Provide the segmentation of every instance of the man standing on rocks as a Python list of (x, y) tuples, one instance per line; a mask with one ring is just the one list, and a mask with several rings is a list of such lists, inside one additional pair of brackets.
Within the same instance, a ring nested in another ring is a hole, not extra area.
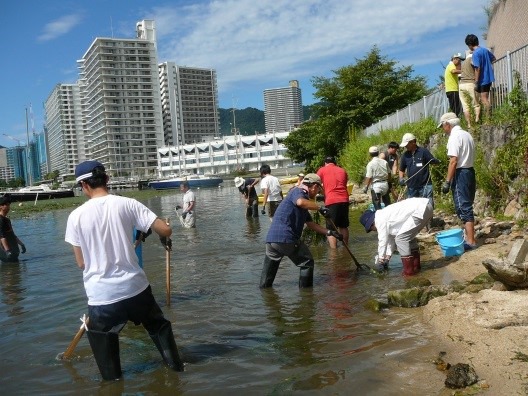
[(460, 126), (460, 120), (453, 112), (443, 114), (437, 127), (438, 128), (442, 127), (445, 133), (449, 135), (447, 146), (447, 154), (449, 158), (448, 169), (446, 179), (442, 186), (442, 192), (445, 194), (452, 190), (456, 214), (464, 222), (465, 234), (464, 250), (470, 250), (476, 248), (473, 205), (476, 191), (476, 180), (474, 168), (473, 168), (475, 156), (475, 146), (473, 138), (469, 132), (463, 130)]

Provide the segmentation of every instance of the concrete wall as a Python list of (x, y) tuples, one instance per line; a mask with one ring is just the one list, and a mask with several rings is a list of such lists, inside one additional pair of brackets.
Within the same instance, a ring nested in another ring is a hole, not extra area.
[(486, 44), (481, 43), (491, 50), (497, 59), (505, 56), (507, 51), (513, 51), (528, 44), (528, 0), (496, 0), (492, 2), (492, 14), (487, 34)]

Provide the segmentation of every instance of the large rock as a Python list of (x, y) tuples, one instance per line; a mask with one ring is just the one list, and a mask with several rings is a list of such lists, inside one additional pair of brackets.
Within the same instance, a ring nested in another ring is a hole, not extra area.
[(447, 376), (445, 384), (448, 388), (457, 389), (463, 388), (474, 384), (478, 381), (478, 377), (475, 371), (472, 367), (467, 364), (462, 363), (458, 363), (448, 369)]
[(506, 260), (485, 259), (483, 264), (492, 278), (505, 284), (513, 288), (528, 288), (528, 262), (525, 261), (518, 264), (513, 264)]

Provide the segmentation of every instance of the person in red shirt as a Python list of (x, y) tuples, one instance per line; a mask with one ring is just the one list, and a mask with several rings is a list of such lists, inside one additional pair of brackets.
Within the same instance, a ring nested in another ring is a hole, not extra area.
[[(321, 178), (323, 185), (325, 197), (325, 206), (330, 210), (330, 216), (327, 220), (327, 228), (333, 230), (334, 228), (332, 222), (334, 223), (337, 230), (343, 237), (343, 243), (348, 245), (349, 234), (348, 230), (349, 224), (349, 195), (347, 189), (348, 175), (344, 169), (336, 165), (336, 161), (334, 157), (327, 157), (325, 160), (325, 165), (317, 171), (317, 175)], [(327, 236), (328, 241), (331, 248), (337, 248), (337, 239), (332, 236)]]

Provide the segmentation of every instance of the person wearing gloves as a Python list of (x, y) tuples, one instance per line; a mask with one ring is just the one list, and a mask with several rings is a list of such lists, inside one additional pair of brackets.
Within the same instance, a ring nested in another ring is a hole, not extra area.
[(279, 181), (276, 177), (271, 175), (271, 169), (269, 165), (263, 164), (260, 168), (261, 179), (260, 184), (261, 189), (263, 194), (263, 203), (262, 214), (265, 215), (266, 213), (266, 205), (269, 205), (268, 212), (269, 220), (273, 219), (276, 210), (283, 198), (282, 188)]
[(7, 216), (9, 212), (11, 201), (9, 195), (0, 196), (0, 260), (7, 262), (14, 262), (18, 261), (19, 253), (26, 254), (26, 248), (24, 244), (16, 235), (14, 231), (10, 220)]
[(255, 189), (255, 185), (258, 184), (259, 179), (249, 178), (245, 179), (241, 177), (235, 177), (234, 181), (236, 186), (241, 194), (245, 197), (246, 205), (246, 217), (258, 218), (258, 197), (257, 193)]
[(272, 286), (282, 258), (286, 256), (300, 269), (299, 288), (313, 287), (313, 278), (314, 262), (313, 257), (308, 247), (301, 239), (304, 225), (318, 233), (333, 237), (342, 242), (343, 236), (334, 230), (330, 230), (314, 222), (309, 212), (311, 210), (317, 210), (326, 218), (330, 217), (329, 208), (321, 207), (314, 201), (315, 196), (322, 190), (322, 182), (318, 175), (310, 173), (305, 175), (302, 184), (298, 187), (292, 188), (277, 209), (266, 238), (266, 253), (260, 281), (260, 288), (267, 288)]
[(131, 236), (134, 228), (147, 234), (149, 227), (160, 236), (160, 240), (168, 251), (171, 247), (171, 228), (166, 222), (137, 200), (108, 193), (108, 176), (103, 165), (96, 161), (85, 161), (76, 166), (75, 173), (77, 182), (88, 199), (84, 204), (72, 211), (68, 218), (65, 235), (65, 241), (71, 244), (78, 267), (83, 271), (83, 281), (88, 300), (88, 314), (89, 320), (87, 334), (97, 365), (104, 380), (118, 380), (122, 375), (119, 351), (119, 333), (129, 320), (136, 325), (142, 324), (158, 349), (165, 363), (174, 371), (183, 371), (184, 367), (176, 345), (170, 321), (164, 318), (163, 313), (155, 300), (148, 280), (145, 273), (139, 266)]
[(188, 181), (183, 181), (180, 185), (180, 191), (184, 192), (183, 201), (183, 207), (178, 205), (176, 206), (176, 210), (183, 209), (181, 216), (182, 221), (182, 225), (186, 228), (191, 228), (195, 227), (196, 220), (195, 203), (195, 197), (194, 193), (190, 188)]
[(433, 187), (429, 165), (435, 165), (441, 163), (426, 148), (418, 146), (415, 135), (411, 133), (405, 133), (402, 139), (400, 146), (405, 148), (406, 150), (401, 157), (400, 161), (399, 176), (399, 184), (402, 186), (407, 186), (407, 198), (419, 197), (428, 198), (434, 209)]
[(371, 156), (371, 160), (367, 165), (366, 169), (365, 186), (363, 189), (363, 193), (367, 193), (370, 185), (372, 185), (371, 191), (372, 201), (375, 211), (382, 208), (381, 204), (382, 200), (385, 207), (391, 204), (390, 196), (392, 173), (389, 165), (387, 161), (379, 157), (379, 150), (377, 146), (373, 146), (369, 148), (369, 155)]
[(469, 132), (463, 130), (460, 126), (460, 119), (453, 113), (449, 112), (441, 116), (440, 121), (437, 127), (443, 129), (445, 133), (449, 135), (447, 146), (447, 154), (449, 158), (448, 170), (445, 181), (442, 186), (442, 191), (445, 195), (450, 191), (452, 191), (456, 215), (464, 222), (465, 236), (464, 250), (471, 250), (477, 247), (474, 226), (475, 221), (473, 207), (476, 191), (476, 179), (474, 167), (475, 155), (475, 144), (473, 138)]
[(419, 245), (416, 237), (421, 230), (427, 225), (433, 215), (433, 209), (431, 204), (427, 198), (410, 198), (405, 200), (395, 203), (381, 210), (375, 211), (368, 210), (363, 213), (360, 218), (360, 222), (364, 227), (367, 233), (373, 230), (378, 232), (378, 246), (377, 263), (379, 271), (388, 270), (388, 264), (392, 254), (396, 249), (400, 254), (403, 267), (403, 275), (410, 276), (418, 273), (421, 269)]

